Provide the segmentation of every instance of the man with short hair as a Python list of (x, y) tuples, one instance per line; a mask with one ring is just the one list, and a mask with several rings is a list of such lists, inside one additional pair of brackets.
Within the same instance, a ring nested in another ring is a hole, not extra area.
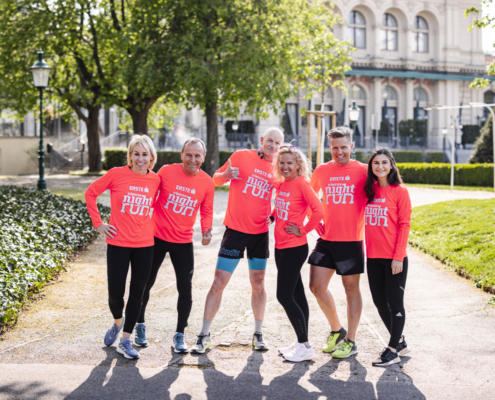
[(191, 138), (184, 143), (181, 153), (182, 163), (166, 165), (159, 170), (158, 175), (161, 180), (160, 192), (153, 216), (155, 241), (152, 270), (149, 279), (143, 298), (141, 313), (136, 326), (136, 335), (135, 344), (142, 346), (148, 346), (148, 341), (146, 337), (145, 314), (147, 304), (160, 267), (167, 253), (169, 253), (175, 272), (177, 289), (179, 294), (177, 306), (178, 314), (178, 320), (172, 346), (177, 353), (189, 351), (184, 339), (184, 331), (187, 326), (192, 304), (192, 281), (194, 269), (193, 228), (199, 209), (201, 218), (202, 244), (206, 245), (210, 244), (213, 218), (214, 182), (210, 176), (200, 169), (205, 157), (206, 150), (205, 145), (201, 139)]
[[(360, 274), (364, 273), (364, 216), (366, 203), (365, 186), (368, 166), (350, 158), (353, 148), (352, 131), (345, 127), (338, 127), (328, 132), (329, 144), (333, 160), (316, 168), (311, 178), (311, 185), (316, 193), (323, 192), (324, 224), (319, 231), (320, 237), (308, 260), (310, 266), (310, 288), (331, 326), (331, 332), (322, 351), (332, 353), (333, 358), (345, 358), (357, 353), (355, 338), (362, 310), (362, 301), (359, 285)], [(346, 291), (347, 305), (348, 333), (341, 325), (337, 314), (335, 302), (328, 288), (329, 282), (335, 273), (342, 276), (342, 281)]]
[(253, 346), (255, 350), (267, 350), (268, 346), (263, 338), (262, 327), (266, 303), (266, 294), (264, 286), (265, 271), (269, 252), (268, 226), (265, 221), (267, 215), (270, 215), (272, 191), (275, 181), (272, 171), (271, 161), (278, 152), (284, 138), (283, 133), (277, 128), (269, 128), (260, 140), (262, 147), (258, 150), (244, 150), (236, 151), (222, 167), (215, 173), (213, 178), (216, 186), (220, 186), (231, 180), (227, 209), (224, 221), (226, 228), (218, 256), (214, 280), (206, 300), (202, 330), (198, 336), (197, 343), (191, 350), (197, 353), (203, 353), (212, 345), (210, 331), (210, 327), (213, 319), (219, 309), (223, 292), (246, 249), (248, 261), (250, 280), (252, 288), (252, 298), (251, 302), (255, 321), (255, 327), (253, 337)]

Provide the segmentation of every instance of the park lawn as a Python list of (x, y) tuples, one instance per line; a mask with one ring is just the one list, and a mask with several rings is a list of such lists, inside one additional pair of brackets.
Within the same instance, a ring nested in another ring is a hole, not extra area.
[[(419, 187), (424, 188), (443, 189), (450, 190), (450, 185), (438, 184), (427, 184), (409, 183), (405, 183), (406, 188), (407, 187)], [(462, 186), (454, 185), (454, 190), (458, 190), (479, 191), (483, 191), (494, 192), (494, 188), (493, 187), (471, 186)]]
[(473, 281), (476, 286), (495, 293), (495, 198), (486, 200), (459, 200), (444, 202), (413, 208), (411, 227), (409, 239), (410, 244), (415, 246), (447, 264), (451, 269)]

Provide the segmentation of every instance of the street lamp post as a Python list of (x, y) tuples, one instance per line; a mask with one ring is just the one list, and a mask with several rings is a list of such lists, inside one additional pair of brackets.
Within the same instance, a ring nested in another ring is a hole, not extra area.
[(355, 131), (357, 122), (359, 118), (359, 116), (360, 110), (355, 101), (353, 101), (352, 106), (349, 107), (349, 119), (351, 123), (352, 131), (352, 141), (354, 144), (353, 149), (351, 155), (351, 159), (355, 160), (356, 159), (355, 150)]
[(446, 160), (446, 154), (445, 156), (446, 150), (446, 136), (448, 132), (448, 130), (445, 126), (442, 130), (443, 138), (443, 157), (444, 163)]
[(38, 150), (39, 158), (39, 178), (37, 186), (38, 190), (46, 190), (46, 182), (44, 178), (44, 158), (43, 135), (43, 91), (48, 85), (50, 68), (47, 63), (43, 59), (43, 50), (37, 51), (38, 57), (38, 61), (30, 68), (32, 72), (34, 84), (39, 90), (40, 106), (40, 129), (39, 152)]

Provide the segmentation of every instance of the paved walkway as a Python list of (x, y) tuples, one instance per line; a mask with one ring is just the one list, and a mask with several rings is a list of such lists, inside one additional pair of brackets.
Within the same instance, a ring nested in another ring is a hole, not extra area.
[[(175, 327), (177, 294), (173, 271), (168, 256), (161, 270), (150, 301), (147, 324), (151, 345), (140, 351), (141, 359), (130, 362), (102, 344), (102, 336), (112, 322), (106, 299), (105, 243), (100, 239), (79, 254), (57, 281), (47, 287), (42, 297), (21, 314), (17, 325), (0, 338), (0, 399), (69, 398), (77, 399), (102, 398), (147, 399), (151, 398), (184, 399), (417, 399), (425, 398), (444, 399), (492, 398), (495, 390), (495, 342), (495, 307), (485, 304), (489, 296), (473, 287), (469, 282), (448, 272), (439, 263), (417, 251), (409, 248), (410, 268), (406, 292), (407, 320), (405, 334), (412, 351), (402, 364), (383, 369), (371, 367), (371, 362), (383, 347), (388, 337), (370, 297), (366, 276), (362, 277), (364, 308), (357, 339), (359, 354), (346, 360), (337, 361), (319, 351), (315, 361), (295, 364), (284, 362), (275, 349), (294, 340), (292, 328), (275, 295), (276, 272), (273, 257), (269, 260), (266, 281), (268, 303), (264, 329), (272, 349), (264, 353), (253, 352), (249, 346), (254, 323), (250, 307), (247, 261), (241, 261), (224, 296), (222, 306), (212, 326), (214, 347), (204, 355), (177, 355), (171, 351), (170, 342)], [(209, 247), (199, 245), (200, 235), (195, 235), (194, 305), (185, 338), (191, 345), (201, 326), (205, 297), (213, 278), (216, 255), (223, 230), (222, 223), (228, 192), (216, 192), (213, 240)], [(459, 198), (489, 198), (493, 194), (485, 192), (454, 192), (430, 189), (411, 188), (413, 205)], [(328, 325), (313, 296), (308, 290), (310, 309), (310, 339), (317, 349), (322, 346), (328, 333)], [(330, 284), (342, 321), (346, 318), (345, 293), (337, 277)], [(302, 275), (307, 289), (309, 268), (305, 265)], [(309, 236), (310, 247), (314, 246), (317, 236), (313, 233)]]

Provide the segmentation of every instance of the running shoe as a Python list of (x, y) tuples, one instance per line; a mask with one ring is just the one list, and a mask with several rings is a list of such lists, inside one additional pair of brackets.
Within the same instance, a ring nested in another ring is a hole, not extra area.
[(295, 362), (299, 362), (311, 360), (315, 357), (315, 355), (312, 344), (309, 348), (304, 345), (305, 344), (299, 343), (298, 343), (296, 348), (292, 351), (283, 355), (284, 358), (288, 361)]
[(357, 353), (358, 352), (357, 345), (352, 341), (348, 339), (345, 339), (332, 354), (333, 359), (334, 358), (340, 358), (338, 359), (346, 358)]
[(256, 332), (253, 334), (252, 345), (255, 350), (262, 351), (269, 350), (269, 348), (268, 344), (264, 341), (262, 332)]
[(298, 344), (297, 339), (294, 343), (284, 348), (282, 348), (278, 349), (278, 352), (283, 355), (292, 351), (295, 350)]
[(402, 336), (402, 342), (398, 342), (400, 343), (398, 344), (396, 350), (399, 355), (404, 355), (410, 352), (411, 351), (408, 347), (404, 336)]
[(187, 352), (188, 348), (184, 341), (184, 334), (179, 332), (176, 332), (173, 338), (173, 342), (172, 347), (176, 353), (180, 353)]
[(204, 333), (200, 333), (197, 340), (196, 345), (191, 348), (191, 352), (195, 353), (204, 354), (206, 350), (212, 346), (211, 336), (210, 333), (207, 335), (202, 334)]
[(373, 366), (380, 366), (382, 367), (398, 363), (401, 361), (399, 355), (391, 350), (391, 349), (387, 347), (383, 351), (379, 357), (374, 361), (372, 363)]
[(128, 339), (121, 340), (118, 346), (117, 347), (117, 352), (120, 354), (124, 355), (125, 358), (130, 359), (138, 359), (139, 357), (139, 353), (132, 347), (132, 343), (130, 339), (126, 338)]
[(118, 336), (124, 325), (125, 320), (124, 319), (121, 326), (116, 326), (114, 322), (113, 326), (106, 332), (104, 339), (104, 344), (109, 347), (114, 344), (118, 337)]
[(146, 347), (150, 344), (149, 343), (146, 334), (146, 325), (143, 323), (138, 323), (135, 328), (136, 336), (135, 334), (135, 339), (134, 341), (137, 346)]
[(327, 342), (322, 348), (323, 352), (331, 353), (332, 352), (340, 345), (345, 338), (347, 334), (347, 332), (342, 326), (341, 330), (337, 331), (332, 331), (328, 337)]

